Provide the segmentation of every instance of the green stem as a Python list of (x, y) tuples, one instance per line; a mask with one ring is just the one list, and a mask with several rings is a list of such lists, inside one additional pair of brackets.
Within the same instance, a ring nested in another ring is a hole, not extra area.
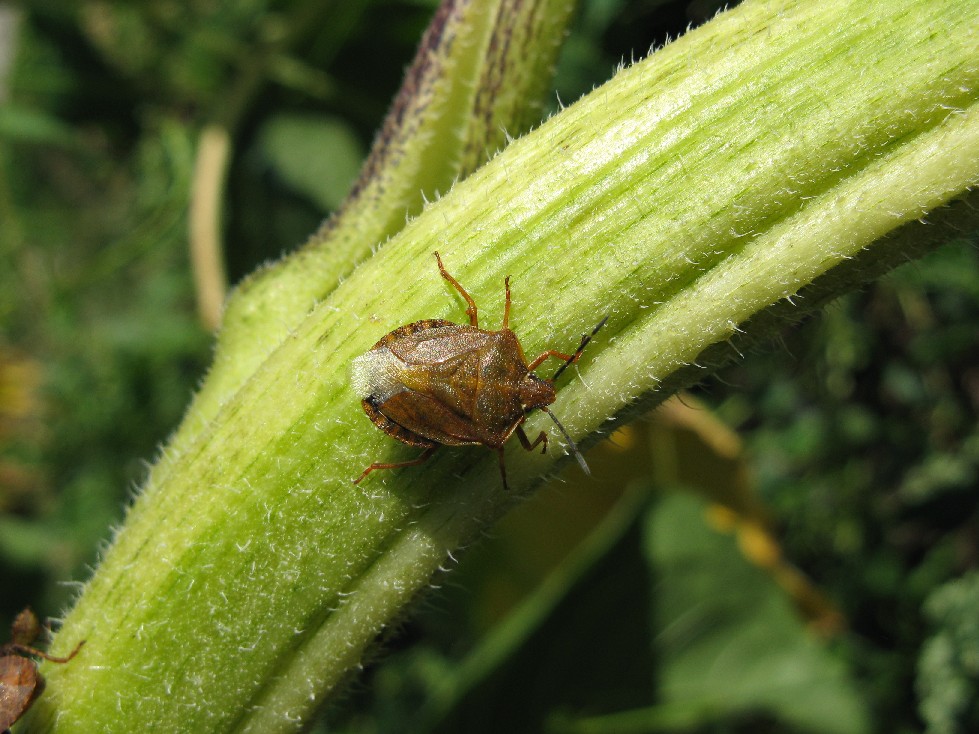
[[(749, 1), (637, 64), (510, 147), (424, 211), (310, 311), (147, 489), (56, 639), (55, 653), (89, 640), (72, 664), (44, 667), (50, 687), (34, 709), (33, 731), (126, 731), (180, 726), (193, 731), (290, 731), (298, 728), (454, 550), (472, 539), (547, 473), (562, 454), (557, 440), (546, 458), (511, 447), (506, 454), (513, 496), (502, 492), (493, 454), (477, 449), (442, 449), (424, 466), (372, 475), (357, 487), (350, 482), (374, 459), (398, 460), (415, 454), (372, 427), (349, 386), (349, 362), (398, 325), (422, 318), (462, 318), (463, 305), (434, 268), (433, 249), (478, 302), (482, 325), (492, 329), (502, 317), (504, 275), (512, 275), (514, 309), (510, 321), (529, 355), (548, 348), (567, 349), (605, 313), (610, 323), (580, 364), (580, 378), (565, 376), (554, 409), (575, 438), (596, 434), (638, 403), (661, 398), (656, 389), (746, 324), (857, 256), (872, 258), (882, 236), (942, 205), (979, 181), (979, 56), (974, 52), (979, 5), (971, 1), (904, 0), (867, 4)], [(547, 425), (536, 415), (530, 434)]]
[(574, 6), (570, 0), (444, 0), (423, 39), (420, 48), (348, 199), (301, 250), (247, 278), (229, 298), (211, 372), (195, 401), (189, 418), (180, 428), (170, 447), (175, 454), (184, 450), (230, 398), (321, 299), (325, 298), (377, 245), (403, 228), (407, 217), (420, 213), (425, 201), (434, 199), (476, 168), (505, 143), (506, 129), (519, 134), (539, 118), (540, 102)]

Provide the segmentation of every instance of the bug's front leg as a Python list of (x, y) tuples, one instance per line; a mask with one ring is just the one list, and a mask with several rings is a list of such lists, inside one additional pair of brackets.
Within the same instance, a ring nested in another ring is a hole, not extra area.
[(548, 350), (541, 354), (528, 365), (528, 371), (532, 372), (548, 358), (552, 357), (561, 359), (567, 362), (576, 362), (581, 353), (570, 355), (554, 350)]
[(543, 430), (531, 444), (528, 437), (521, 425), (518, 425), (516, 429), (517, 436), (521, 444), (526, 451), (531, 451), (539, 444), (543, 443), (541, 454), (547, 453), (548, 439), (546, 434)]
[(427, 461), (439, 446), (432, 446), (427, 448), (422, 454), (415, 459), (402, 462), (391, 463), (377, 462), (371, 464), (353, 483), (358, 484), (367, 476), (374, 471), (380, 469), (393, 469), (419, 465)]
[(549, 350), (543, 353), (530, 363), (528, 370), (532, 371), (542, 363), (549, 357), (555, 357), (564, 360), (564, 364), (560, 367), (551, 379), (556, 381), (557, 377), (561, 374), (568, 365), (576, 363), (579, 359), (585, 348), (591, 340), (605, 324), (608, 320), (608, 315), (598, 323), (591, 333), (583, 335), (580, 344), (574, 353), (570, 355), (554, 350)]

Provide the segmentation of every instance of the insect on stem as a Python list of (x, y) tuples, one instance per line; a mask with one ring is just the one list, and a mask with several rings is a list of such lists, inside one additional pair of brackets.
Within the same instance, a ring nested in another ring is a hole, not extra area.
[[(484, 446), (497, 452), (503, 487), (508, 489), (503, 445), (516, 433), (522, 447), (529, 452), (542, 443), (542, 453), (547, 451), (547, 436), (543, 430), (532, 443), (521, 428), (528, 414), (539, 407), (549, 415), (561, 432), (585, 474), (591, 472), (566, 429), (546, 406), (556, 401), (554, 382), (568, 365), (577, 361), (588, 343), (607, 321), (607, 316), (586, 336), (572, 355), (548, 349), (528, 363), (518, 338), (509, 327), (511, 304), (510, 276), (504, 279), (505, 306), (502, 327), (497, 331), (478, 328), (478, 310), (474, 299), (446, 269), (439, 254), (435, 253), (439, 274), (466, 300), (469, 325), (438, 319), (426, 319), (401, 326), (380, 339), (369, 351), (352, 361), (350, 379), (368, 418), (381, 430), (405, 444), (424, 449), (416, 459), (399, 462), (373, 462), (354, 481), (355, 485), (376, 470), (406, 468), (425, 462), (439, 446)], [(549, 358), (565, 360), (551, 380), (540, 378), (533, 371)]]
[(18, 721), (44, 690), (44, 680), (33, 657), (40, 657), (56, 663), (67, 663), (78, 653), (85, 641), (79, 642), (71, 653), (63, 657), (54, 656), (36, 648), (31, 645), (41, 632), (40, 622), (29, 607), (21, 611), (15, 618), (11, 626), (11, 642), (0, 645), (0, 732), (8, 733), (11, 726)]

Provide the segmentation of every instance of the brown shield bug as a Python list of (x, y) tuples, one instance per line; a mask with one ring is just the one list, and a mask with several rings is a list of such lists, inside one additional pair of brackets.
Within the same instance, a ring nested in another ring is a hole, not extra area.
[[(577, 361), (588, 343), (608, 319), (603, 319), (571, 355), (549, 349), (528, 363), (518, 339), (508, 326), (511, 303), (509, 276), (505, 279), (505, 304), (502, 328), (496, 332), (478, 328), (477, 305), (460, 283), (447, 272), (437, 251), (435, 256), (441, 276), (457, 290), (468, 305), (469, 326), (442, 320), (425, 320), (407, 324), (389, 333), (353, 362), (351, 378), (367, 415), (376, 426), (401, 442), (425, 449), (416, 459), (394, 463), (373, 462), (354, 482), (358, 483), (375, 470), (415, 466), (427, 460), (440, 445), (459, 446), (483, 445), (497, 452), (504, 488), (508, 490), (503, 446), (514, 432), (527, 452), (542, 444), (542, 453), (546, 452), (548, 439), (543, 430), (531, 443), (522, 426), (530, 410), (541, 409), (553, 419), (585, 473), (590, 473), (574, 442), (547, 406), (556, 400), (554, 382), (567, 366)], [(550, 380), (538, 377), (533, 371), (551, 356), (565, 361)]]
[(0, 731), (5, 733), (23, 714), (43, 691), (45, 682), (37, 669), (36, 662), (27, 656), (35, 656), (59, 663), (66, 663), (74, 657), (85, 642), (80, 642), (67, 657), (55, 657), (30, 646), (39, 635), (41, 628), (36, 616), (30, 608), (25, 608), (15, 618), (11, 627), (11, 641), (0, 646)]

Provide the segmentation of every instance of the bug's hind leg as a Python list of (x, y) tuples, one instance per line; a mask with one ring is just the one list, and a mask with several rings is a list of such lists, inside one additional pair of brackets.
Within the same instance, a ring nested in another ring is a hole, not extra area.
[(414, 459), (402, 462), (391, 463), (377, 462), (371, 464), (358, 478), (353, 481), (354, 484), (358, 484), (373, 471), (381, 469), (393, 469), (419, 465), (427, 461), (438, 447), (438, 446), (427, 447), (421, 455)]
[(470, 295), (453, 276), (450, 275), (445, 268), (438, 252), (434, 253), (442, 277), (455, 287), (468, 304), (466, 312), (470, 319), (470, 325), (474, 327), (478, 327), (478, 322), (477, 307), (473, 299)]

